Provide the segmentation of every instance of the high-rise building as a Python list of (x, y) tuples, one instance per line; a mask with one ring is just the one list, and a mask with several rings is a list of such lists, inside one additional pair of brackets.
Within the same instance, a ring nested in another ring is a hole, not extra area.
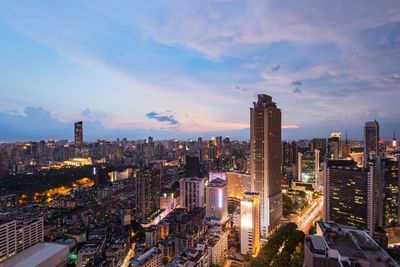
[(373, 221), (371, 211), (372, 213), (372, 203), (370, 195), (371, 184), (368, 170), (363, 168), (357, 168), (354, 161), (339, 160), (337, 161), (328, 161), (326, 168), (324, 194), (324, 221), (329, 222), (333, 222), (342, 224), (355, 226), (364, 229), (370, 229)]
[(378, 156), (375, 160), (371, 162), (372, 167), (371, 168), (373, 180), (373, 205), (374, 209), (373, 213), (375, 217), (374, 226), (380, 228), (398, 226), (400, 225), (400, 213), (399, 204), (400, 198), (399, 194), (400, 184), (400, 162), (389, 159), (384, 159)]
[(228, 193), (227, 184), (225, 180), (217, 178), (210, 182), (206, 188), (206, 220), (208, 220), (217, 223), (223, 223), (228, 219), (227, 203)]
[(246, 192), (243, 198), (240, 203), (240, 240), (241, 254), (249, 254), (255, 256), (258, 254), (260, 247), (260, 197), (258, 193), (252, 192)]
[(341, 159), (342, 150), (341, 137), (341, 133), (339, 133), (333, 132), (335, 133), (331, 133), (331, 137), (329, 139), (328, 137), (327, 150), (327, 160), (337, 160)]
[(368, 166), (368, 161), (374, 159), (378, 156), (379, 156), (379, 136), (380, 138), (379, 129), (379, 124), (376, 120), (374, 121), (366, 122), (364, 130), (364, 167)]
[(246, 192), (250, 192), (251, 190), (251, 180), (250, 175), (245, 173), (231, 172), (227, 172), (226, 175), (227, 175), (228, 191), (228, 198), (232, 200), (235, 200), (239, 202), (244, 196), (245, 191)]
[(261, 93), (258, 97), (258, 101), (253, 103), (254, 107), (250, 109), (250, 172), (252, 183), (252, 191), (260, 193), (261, 201), (260, 211), (261, 219), (261, 234), (263, 238), (267, 238), (269, 233), (275, 229), (280, 225), (282, 216), (282, 202), (281, 183), (282, 177), (281, 173), (282, 169), (282, 152), (281, 129), (281, 111), (272, 100), (272, 97)]
[(137, 214), (141, 220), (146, 220), (155, 212), (160, 209), (160, 189), (161, 185), (160, 180), (160, 170), (158, 165), (152, 165), (152, 164), (148, 166), (137, 171), (134, 178), (134, 182), (136, 191), (136, 198)]
[(81, 121), (74, 123), (74, 129), (75, 145), (79, 147), (81, 147), (83, 143), (83, 122)]
[(313, 138), (311, 142), (311, 151), (319, 150), (319, 161), (320, 163), (327, 160), (326, 156), (327, 152), (327, 142), (326, 138)]
[(182, 178), (180, 181), (180, 204), (181, 208), (185, 208), (187, 212), (197, 208), (204, 208), (204, 192), (205, 186), (203, 178), (193, 177), (189, 178)]
[(319, 158), (320, 158), (319, 150), (316, 150), (312, 151), (308, 151), (303, 154), (299, 152), (298, 159), (298, 180), (302, 182), (309, 183), (317, 183), (320, 166), (320, 162)]
[(199, 157), (195, 156), (185, 155), (185, 176), (188, 177), (198, 177), (202, 176), (201, 173), (201, 168), (200, 164)]
[(396, 134), (394, 131), (393, 136), (392, 143), (391, 144), (393, 148), (397, 148), (397, 145)]

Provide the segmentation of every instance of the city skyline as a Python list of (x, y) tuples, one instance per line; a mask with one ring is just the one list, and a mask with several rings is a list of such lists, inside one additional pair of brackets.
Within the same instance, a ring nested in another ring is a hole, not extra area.
[(0, 31), (2, 35), (0, 46), (0, 141), (23, 141), (56, 138), (73, 140), (72, 122), (85, 121), (85, 140), (126, 138), (137, 139), (153, 136), (158, 139), (210, 137), (218, 135), (247, 140), (249, 135), (248, 105), (257, 93), (271, 95), (282, 108), (283, 139), (326, 137), (333, 131), (348, 131), (350, 139), (363, 139), (363, 123), (377, 119), (380, 125), (382, 139), (391, 140), (394, 131), (400, 132), (399, 113), (397, 103), (400, 93), (399, 53), (398, 36), (400, 25), (399, 8), (395, 1), (356, 1), (349, 3), (342, 1), (322, 5), (315, 1), (300, 3), (217, 1), (175, 5), (169, 2), (133, 3), (110, 6), (104, 2), (88, 3), (64, 3), (59, 5), (49, 2), (34, 3), (9, 1), (0, 3)]

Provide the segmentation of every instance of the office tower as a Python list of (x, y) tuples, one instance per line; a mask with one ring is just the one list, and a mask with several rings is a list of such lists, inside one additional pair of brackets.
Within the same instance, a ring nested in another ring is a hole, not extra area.
[(198, 177), (202, 176), (201, 173), (201, 168), (199, 158), (195, 156), (185, 155), (185, 176), (188, 177)]
[(222, 223), (226, 222), (228, 216), (227, 205), (228, 192), (227, 188), (227, 184), (225, 180), (217, 178), (210, 182), (206, 188), (206, 220), (217, 223)]
[(83, 143), (83, 122), (81, 121), (74, 123), (75, 144), (76, 146), (81, 147)]
[(234, 172), (227, 172), (228, 193), (228, 197), (230, 200), (234, 200), (238, 202), (244, 197), (244, 193), (246, 192), (250, 192), (251, 190), (251, 179), (249, 174)]
[(218, 178), (223, 180), (227, 180), (227, 174), (226, 172), (214, 171), (210, 171), (208, 177), (209, 177), (208, 182), (212, 182), (211, 181)]
[(330, 138), (328, 138), (327, 151), (327, 160), (336, 160), (341, 159), (342, 151), (341, 137), (341, 133), (336, 132), (332, 132)]
[(281, 129), (281, 111), (272, 100), (272, 97), (261, 93), (258, 97), (258, 101), (253, 103), (254, 107), (250, 109), (250, 172), (252, 183), (252, 191), (260, 193), (261, 201), (261, 234), (263, 238), (267, 238), (270, 232), (277, 228), (280, 225), (282, 216), (282, 197), (281, 190), (282, 152)]
[(376, 120), (374, 121), (366, 122), (364, 130), (364, 167), (368, 166), (368, 161), (374, 159), (378, 156), (379, 156), (379, 124)]
[(43, 217), (37, 218), (28, 218), (20, 220), (13, 220), (0, 224), (0, 262), (40, 242), (44, 242), (44, 230)]
[(108, 172), (106, 166), (99, 164), (98, 164), (94, 167), (93, 168), (93, 177), (95, 184), (96, 188), (101, 188), (108, 184), (109, 180)]
[(134, 179), (136, 192), (137, 214), (141, 220), (146, 220), (155, 212), (160, 209), (160, 168), (157, 164), (152, 164), (144, 168), (138, 170)]
[(240, 203), (240, 240), (241, 254), (248, 254), (255, 256), (258, 254), (260, 247), (260, 197), (258, 193), (252, 192), (246, 192), (243, 198)]
[(399, 194), (400, 180), (400, 162), (389, 159), (385, 159), (378, 157), (372, 163), (372, 172), (374, 192), (373, 207), (374, 207), (375, 227), (384, 228), (386, 227), (399, 226), (400, 224), (399, 218), (400, 214), (399, 204), (400, 198)]
[(297, 163), (297, 152), (298, 154), (297, 143), (294, 141), (285, 141), (284, 140), (282, 150), (283, 148), (283, 159), (282, 161), (283, 167), (291, 167)]
[(355, 226), (364, 229), (372, 229), (371, 224), (374, 222), (371, 216), (372, 206), (370, 187), (371, 187), (368, 170), (363, 168), (357, 168), (354, 161), (339, 160), (337, 161), (328, 161), (326, 168), (324, 194), (324, 221), (337, 223)]
[(302, 182), (309, 183), (317, 183), (320, 166), (319, 154), (319, 150), (316, 150), (312, 151), (308, 151), (303, 154), (301, 153), (298, 154), (298, 180)]
[(304, 242), (304, 266), (309, 267), (332, 266), (356, 266), (393, 267), (398, 265), (383, 248), (378, 245), (364, 230), (353, 227), (333, 223), (317, 222), (317, 235), (307, 235)]
[(347, 130), (346, 132), (345, 143), (343, 147), (344, 147), (343, 154), (343, 158), (346, 159), (351, 159), (351, 150), (350, 145), (348, 141), (347, 134)]
[(180, 181), (180, 204), (181, 208), (185, 208), (188, 212), (196, 208), (204, 208), (204, 188), (205, 186), (203, 178), (193, 177), (189, 178), (182, 178)]
[(326, 138), (313, 138), (311, 142), (311, 151), (319, 150), (319, 161), (320, 163), (326, 160), (327, 148), (327, 142)]

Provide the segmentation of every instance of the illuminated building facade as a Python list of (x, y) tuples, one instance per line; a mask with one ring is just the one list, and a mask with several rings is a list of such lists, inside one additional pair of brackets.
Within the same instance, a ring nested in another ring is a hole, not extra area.
[(240, 240), (241, 254), (249, 254), (255, 256), (258, 254), (260, 247), (260, 196), (258, 193), (250, 192), (246, 192), (240, 204)]
[(313, 151), (308, 151), (303, 154), (301, 153), (298, 154), (298, 180), (307, 183), (317, 183), (320, 166), (320, 157), (319, 150), (315, 150)]
[(160, 208), (160, 189), (161, 185), (160, 180), (160, 168), (156, 165), (149, 165), (148, 167), (138, 170), (135, 175), (134, 180), (135, 187), (136, 191), (136, 200), (139, 218), (142, 220), (146, 220)]
[(231, 199), (240, 201), (244, 196), (244, 192), (250, 192), (251, 190), (251, 179), (249, 174), (234, 172), (227, 172), (226, 175), (227, 175), (228, 193), (228, 198)]
[(400, 222), (399, 221), (400, 214), (399, 203), (400, 198), (399, 194), (400, 180), (400, 175), (399, 168), (400, 162), (388, 159), (383, 159), (379, 156), (373, 163), (373, 174), (374, 198), (373, 205), (374, 203), (375, 226), (378, 227), (388, 227), (399, 226)]
[(188, 178), (182, 178), (180, 181), (180, 207), (186, 209), (186, 211), (190, 211), (196, 208), (204, 208), (204, 190), (205, 184), (203, 178), (193, 177)]
[(364, 130), (364, 166), (368, 166), (368, 161), (371, 160), (375, 159), (379, 154), (379, 123), (375, 120), (376, 121), (366, 122)]
[(74, 123), (74, 129), (75, 145), (79, 147), (81, 147), (83, 143), (83, 122), (81, 121)]
[(281, 184), (282, 176), (281, 172), (282, 168), (282, 152), (281, 129), (281, 111), (272, 100), (272, 97), (261, 93), (258, 97), (258, 101), (253, 103), (254, 107), (250, 109), (250, 172), (252, 183), (252, 191), (260, 193), (261, 201), (261, 234), (263, 238), (267, 238), (270, 232), (274, 230), (280, 225), (282, 217), (282, 201)]
[(363, 168), (357, 168), (354, 161), (339, 160), (337, 161), (328, 161), (325, 176), (324, 201), (324, 221), (337, 223), (355, 226), (364, 229), (370, 229), (373, 222), (372, 217), (372, 200), (370, 196), (370, 189), (371, 187), (368, 170)]
[(329, 139), (328, 137), (327, 150), (327, 160), (337, 160), (341, 159), (342, 151), (341, 137), (341, 133), (333, 132), (335, 133), (331, 133), (331, 137)]
[(213, 222), (218, 223), (223, 223), (227, 220), (228, 216), (227, 205), (228, 192), (227, 185), (226, 181), (219, 178), (216, 178), (210, 182), (206, 188), (206, 219)]

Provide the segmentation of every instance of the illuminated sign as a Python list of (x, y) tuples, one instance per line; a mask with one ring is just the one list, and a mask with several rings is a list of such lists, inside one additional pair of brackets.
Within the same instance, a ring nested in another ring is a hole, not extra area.
[(223, 190), (224, 189), (220, 188), (218, 190), (218, 208), (223, 208)]

